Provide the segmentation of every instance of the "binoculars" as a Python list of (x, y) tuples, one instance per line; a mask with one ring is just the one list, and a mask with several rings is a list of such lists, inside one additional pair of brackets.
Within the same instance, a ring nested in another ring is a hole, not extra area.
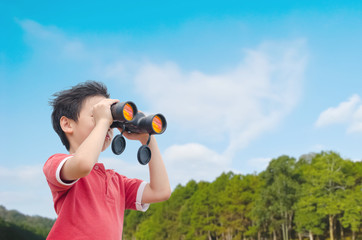
[(122, 130), (121, 134), (115, 136), (112, 142), (112, 150), (114, 154), (119, 155), (123, 152), (126, 146), (126, 142), (123, 136), (123, 132), (125, 131), (133, 133), (148, 133), (149, 137), (146, 145), (142, 145), (139, 149), (137, 155), (138, 160), (140, 164), (145, 165), (150, 161), (151, 157), (151, 151), (148, 146), (151, 138), (151, 134), (162, 134), (166, 130), (167, 124), (165, 117), (161, 114), (154, 114), (146, 116), (143, 112), (139, 112), (135, 104), (130, 101), (125, 102), (120, 102), (116, 103), (111, 106), (111, 111), (113, 119), (113, 122), (110, 127), (113, 128), (121, 128)]

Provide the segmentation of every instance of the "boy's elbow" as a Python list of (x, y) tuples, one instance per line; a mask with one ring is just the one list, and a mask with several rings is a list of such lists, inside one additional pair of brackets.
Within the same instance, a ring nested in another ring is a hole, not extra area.
[(161, 196), (161, 201), (165, 201), (169, 199), (171, 196), (171, 189), (169, 188), (163, 192)]
[(164, 190), (158, 189), (160, 190), (153, 191), (152, 195), (152, 199), (151, 202), (160, 202), (165, 201), (169, 199), (171, 195), (171, 191), (169, 187), (168, 189), (162, 189)]
[(165, 197), (165, 201), (169, 199), (170, 198), (172, 193), (171, 194), (171, 189)]

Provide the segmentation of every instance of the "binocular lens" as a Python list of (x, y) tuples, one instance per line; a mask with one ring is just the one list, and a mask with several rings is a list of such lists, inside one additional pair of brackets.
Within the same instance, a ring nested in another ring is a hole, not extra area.
[(113, 119), (116, 122), (123, 123), (132, 121), (137, 114), (138, 112), (136, 105), (132, 102), (130, 101), (126, 101), (128, 102), (120, 102), (116, 103), (111, 106), (111, 111)]
[(128, 103), (124, 106), (123, 111), (124, 118), (128, 121), (131, 121), (132, 120), (134, 116), (134, 112), (132, 106)]
[(161, 120), (159, 116), (156, 115), (152, 120), (152, 126), (153, 130), (157, 133), (161, 133), (161, 132), (163, 128), (162, 120)]

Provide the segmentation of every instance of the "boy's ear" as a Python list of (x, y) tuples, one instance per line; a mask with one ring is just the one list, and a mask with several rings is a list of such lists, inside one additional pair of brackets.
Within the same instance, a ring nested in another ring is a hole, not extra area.
[(64, 116), (62, 116), (60, 120), (60, 125), (64, 133), (68, 133), (69, 134), (73, 133), (73, 120), (68, 118)]

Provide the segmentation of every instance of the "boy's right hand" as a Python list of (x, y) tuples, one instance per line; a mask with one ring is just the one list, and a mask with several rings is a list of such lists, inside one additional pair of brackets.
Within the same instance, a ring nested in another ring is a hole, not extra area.
[(120, 101), (117, 99), (103, 99), (98, 103), (93, 106), (92, 111), (92, 115), (96, 124), (104, 120), (111, 125), (113, 121), (113, 118), (111, 112), (111, 105)]

